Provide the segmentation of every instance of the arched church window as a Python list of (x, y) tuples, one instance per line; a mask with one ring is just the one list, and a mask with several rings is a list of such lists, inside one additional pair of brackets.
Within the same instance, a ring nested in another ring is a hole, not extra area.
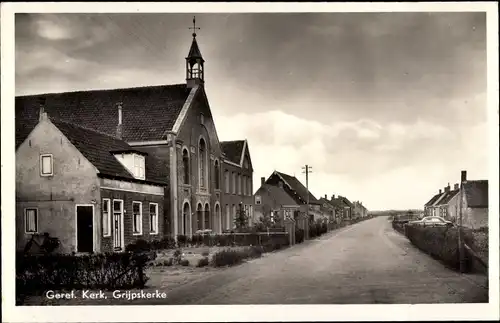
[(183, 174), (184, 178), (183, 183), (185, 184), (189, 184), (190, 182), (189, 157), (189, 153), (187, 149), (184, 149), (182, 155)]

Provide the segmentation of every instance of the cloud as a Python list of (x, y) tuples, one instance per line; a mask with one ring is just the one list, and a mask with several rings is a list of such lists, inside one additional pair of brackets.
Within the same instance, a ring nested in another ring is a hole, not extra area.
[(64, 27), (50, 20), (43, 19), (35, 22), (36, 27), (38, 35), (49, 40), (60, 40), (73, 38), (70, 29)]

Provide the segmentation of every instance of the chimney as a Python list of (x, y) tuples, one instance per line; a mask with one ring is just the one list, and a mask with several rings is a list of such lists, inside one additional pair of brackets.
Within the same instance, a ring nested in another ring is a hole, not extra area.
[(466, 182), (467, 180), (467, 172), (464, 170), (462, 170), (461, 173), (461, 182)]
[(335, 198), (335, 194), (333, 194), (331, 200), (334, 200)]
[(46, 120), (47, 118), (47, 114), (45, 111), (46, 98), (44, 97), (40, 97), (39, 99), (38, 97), (39, 109), (39, 121)]
[(327, 194), (325, 194), (325, 200), (327, 200)]
[(448, 182), (448, 185), (444, 188), (444, 192), (449, 192), (450, 190), (450, 185)]
[(122, 134), (123, 130), (123, 122), (122, 118), (123, 116), (123, 112), (122, 103), (120, 102), (116, 104), (118, 111), (118, 122), (116, 130), (116, 137), (120, 139), (122, 139), (123, 133)]
[(458, 190), (459, 188), (459, 184), (457, 183), (455, 184), (454, 185), (454, 190)]
[(265, 184), (265, 177), (261, 177), (261, 186)]
[(443, 193), (442, 192), (441, 188), (440, 190), (439, 188), (439, 194)]

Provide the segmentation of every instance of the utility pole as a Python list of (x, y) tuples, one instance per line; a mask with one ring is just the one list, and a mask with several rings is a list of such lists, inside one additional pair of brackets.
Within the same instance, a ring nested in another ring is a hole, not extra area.
[(303, 169), (305, 174), (306, 174), (306, 180), (307, 198), (307, 217), (309, 221), (309, 196), (308, 181), (308, 177), (309, 173), (312, 173), (312, 167), (306, 164), (302, 169)]
[(463, 217), (463, 202), (464, 180), (464, 174), (462, 171), (462, 176), (460, 186), (460, 194), (459, 211), (459, 219), (458, 236), (459, 260), (460, 272), (463, 273), (465, 272), (465, 259), (462, 233)]

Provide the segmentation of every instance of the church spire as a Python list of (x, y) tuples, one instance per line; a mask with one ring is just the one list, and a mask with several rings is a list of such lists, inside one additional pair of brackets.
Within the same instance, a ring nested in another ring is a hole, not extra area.
[(194, 29), (192, 34), (193, 38), (191, 46), (187, 57), (186, 58), (186, 81), (189, 88), (191, 88), (197, 85), (204, 84), (204, 60), (196, 40), (196, 30), (199, 30), (200, 28), (196, 26), (196, 20), (193, 16), (193, 27), (189, 27), (189, 29)]

